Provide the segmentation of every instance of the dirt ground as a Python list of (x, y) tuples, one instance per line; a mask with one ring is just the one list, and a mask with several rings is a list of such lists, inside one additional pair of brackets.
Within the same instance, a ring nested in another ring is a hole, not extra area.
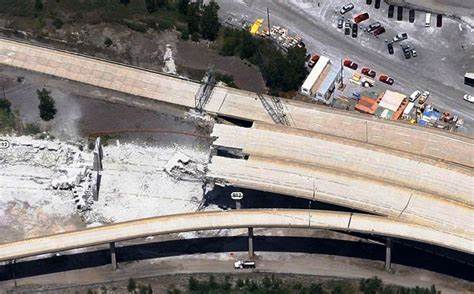
[(177, 44), (176, 62), (178, 67), (178, 72), (183, 72), (179, 70), (183, 68), (185, 73), (187, 67), (188, 68), (202, 70), (206, 70), (212, 67), (220, 73), (233, 76), (235, 83), (239, 88), (255, 92), (261, 92), (265, 90), (265, 84), (262, 75), (256, 67), (245, 61), (237, 57), (228, 57), (219, 55), (216, 51), (207, 46), (205, 42), (199, 43), (189, 42), (180, 40)]

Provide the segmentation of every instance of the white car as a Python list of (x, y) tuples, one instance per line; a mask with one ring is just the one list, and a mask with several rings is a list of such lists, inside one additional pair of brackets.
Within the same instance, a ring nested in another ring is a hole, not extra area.
[(465, 94), (467, 95), (464, 95), (464, 100), (465, 100), (472, 103), (474, 102), (474, 96), (469, 94)]
[(340, 13), (342, 15), (352, 10), (353, 8), (354, 10), (354, 4), (350, 3), (345, 5), (341, 8)]
[(415, 91), (410, 95), (409, 100), (411, 102), (413, 102), (422, 94), (421, 91), (417, 90)]

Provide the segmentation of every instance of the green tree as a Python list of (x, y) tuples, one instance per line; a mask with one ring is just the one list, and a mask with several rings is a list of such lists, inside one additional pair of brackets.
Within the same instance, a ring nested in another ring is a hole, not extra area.
[(309, 293), (312, 294), (323, 294), (324, 292), (321, 284), (316, 284), (312, 283), (309, 288)]
[(199, 33), (200, 29), (200, 12), (199, 7), (196, 3), (192, 3), (188, 5), (187, 14), (188, 33), (191, 35)]
[(190, 277), (188, 284), (188, 289), (191, 291), (197, 291), (199, 288), (199, 281), (197, 281), (194, 277)]
[(0, 110), (6, 113), (6, 114), (10, 114), (11, 112), (11, 102), (7, 99), (2, 98), (1, 100), (0, 98)]
[(40, 112), (40, 116), (43, 120), (48, 121), (54, 119), (54, 117), (57, 112), (54, 99), (50, 96), (50, 91), (49, 91), (44, 88), (41, 90), (37, 90), (37, 92), (38, 98), (40, 102), (39, 107)]
[(256, 52), (257, 48), (256, 43), (254, 39), (248, 31), (242, 31), (242, 33), (243, 37), (241, 42), (240, 43), (240, 57), (243, 59), (248, 59), (253, 56)]
[(55, 18), (52, 23), (55, 28), (57, 29), (61, 29), (64, 23), (60, 18)]
[(373, 277), (373, 278), (361, 280), (359, 288), (365, 294), (376, 294), (380, 292), (383, 288), (383, 284), (381, 280), (377, 277)]
[(126, 6), (130, 3), (130, 0), (120, 0), (120, 3)]
[(43, 9), (43, 1), (41, 0), (35, 0), (35, 10), (40, 11)]
[(133, 278), (129, 278), (128, 282), (127, 287), (128, 292), (133, 293), (135, 292), (137, 286), (135, 280)]
[(177, 5), (179, 13), (183, 15), (186, 15), (187, 13), (188, 6), (190, 2), (190, 0), (179, 0)]
[(155, 0), (145, 0), (145, 5), (148, 12), (151, 13), (155, 12), (157, 10), (157, 6)]
[(218, 14), (219, 6), (214, 0), (211, 0), (208, 5), (205, 5), (203, 11), (201, 19), (200, 27), (200, 31), (203, 38), (211, 41), (215, 40), (218, 34), (220, 27), (220, 23), (218, 18)]

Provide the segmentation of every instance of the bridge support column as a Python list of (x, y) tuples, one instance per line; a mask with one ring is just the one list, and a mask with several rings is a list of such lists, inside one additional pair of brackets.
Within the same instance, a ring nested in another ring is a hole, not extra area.
[(117, 264), (116, 253), (115, 242), (110, 242), (109, 245), (110, 245), (110, 249), (111, 261), (112, 268), (114, 271), (117, 270), (118, 266)]
[(248, 230), (248, 254), (250, 260), (251, 258), (251, 261), (254, 257), (253, 238), (253, 227), (249, 227)]
[(386, 248), (385, 265), (385, 269), (386, 271), (390, 271), (391, 269), (391, 264), (392, 246), (392, 240), (391, 238), (387, 238), (386, 243)]
[(15, 266), (16, 262), (16, 260), (14, 259), (9, 262), (8, 263), (8, 267), (6, 268), (9, 268), (10, 274), (11, 279), (14, 281), (14, 285), (15, 289), (17, 287), (16, 272)]

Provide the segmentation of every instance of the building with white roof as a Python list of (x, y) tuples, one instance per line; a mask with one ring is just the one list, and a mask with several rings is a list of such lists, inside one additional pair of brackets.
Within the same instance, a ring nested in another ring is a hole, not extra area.
[(341, 77), (341, 71), (340, 67), (334, 66), (327, 57), (321, 56), (304, 82), (301, 88), (301, 93), (314, 99), (322, 102), (328, 104), (332, 102), (332, 94), (335, 88), (335, 84)]

